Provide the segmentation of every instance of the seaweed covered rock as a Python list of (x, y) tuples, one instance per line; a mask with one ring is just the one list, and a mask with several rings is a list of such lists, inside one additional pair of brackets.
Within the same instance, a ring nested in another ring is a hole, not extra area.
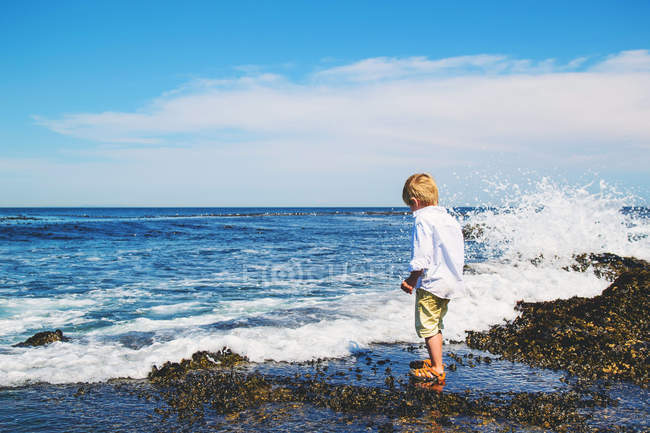
[(195, 352), (190, 359), (183, 359), (177, 363), (167, 362), (159, 368), (154, 365), (148, 377), (151, 381), (158, 382), (167, 382), (182, 378), (187, 372), (195, 370), (210, 369), (220, 367), (224, 367), (228, 368), (249, 360), (225, 347), (216, 353), (204, 351)]
[(633, 266), (628, 267), (601, 295), (591, 298), (574, 297), (570, 299), (531, 303), (519, 302), (516, 308), (522, 312), (519, 317), (502, 325), (498, 325), (485, 332), (467, 331), (466, 342), (470, 347), (485, 350), (502, 355), (506, 359), (552, 369), (565, 369), (573, 374), (594, 379), (602, 377), (628, 380), (644, 386), (648, 385), (649, 374), (648, 363), (649, 347), (650, 267), (646, 261), (632, 260)]
[[(161, 395), (169, 407), (166, 411), (166, 415), (176, 413), (180, 419), (195, 421), (201, 418), (207, 405), (217, 414), (231, 414), (269, 402), (282, 401), (286, 396), (279, 390), (272, 392), (272, 384), (259, 374), (249, 374), (237, 373), (221, 370), (200, 370), (195, 373), (167, 383), (160, 389)], [(159, 381), (154, 383), (161, 385)]]
[(23, 342), (13, 345), (13, 347), (30, 347), (41, 346), (49, 344), (58, 341), (66, 342), (70, 339), (64, 336), (61, 330), (57, 329), (56, 331), (46, 331), (37, 333)]
[(575, 263), (566, 269), (581, 272), (585, 272), (589, 267), (593, 268), (595, 275), (600, 278), (604, 278), (612, 281), (622, 273), (629, 270), (635, 270), (648, 269), (650, 264), (643, 260), (632, 257), (622, 257), (611, 253), (589, 254), (584, 253), (574, 256)]
[(153, 382), (167, 408), (157, 410), (165, 416), (175, 415), (180, 419), (196, 422), (203, 418), (207, 409), (215, 413), (236, 417), (238, 413), (270, 404), (307, 404), (345, 414), (381, 414), (396, 420), (417, 420), (426, 415), (435, 422), (444, 424), (448, 417), (476, 417), (484, 419), (500, 418), (528, 425), (534, 425), (561, 430), (569, 428), (573, 431), (585, 431), (588, 415), (582, 413), (584, 408), (594, 404), (605, 406), (612, 402), (589, 390), (546, 393), (502, 393), (471, 397), (468, 393), (442, 392), (412, 383), (392, 387), (360, 386), (328, 383), (322, 374), (298, 376), (266, 377), (258, 373), (247, 373), (235, 370), (211, 369), (201, 369), (164, 384)]

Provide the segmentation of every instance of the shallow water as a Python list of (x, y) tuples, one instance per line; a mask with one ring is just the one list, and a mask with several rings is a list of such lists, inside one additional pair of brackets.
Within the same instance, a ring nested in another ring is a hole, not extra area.
[[(539, 427), (519, 425), (509, 420), (458, 416), (445, 419), (445, 425), (424, 415), (420, 418), (391, 418), (379, 413), (337, 413), (328, 409), (300, 403), (273, 403), (251, 408), (233, 415), (217, 415), (208, 408), (203, 419), (196, 423), (161, 416), (156, 410), (167, 408), (165, 401), (145, 398), (155, 389), (145, 380), (118, 379), (107, 382), (91, 384), (37, 385), (0, 389), (0, 415), (5, 431), (20, 432), (41, 432), (130, 431), (137, 432), (178, 431), (326, 431), (330, 432), (367, 431), (385, 431), (389, 423), (395, 431), (427, 432), (434, 428), (441, 431), (501, 431), (505, 428), (523, 432), (543, 431)], [(523, 364), (501, 360), (491, 354), (469, 349), (463, 344), (446, 345), (444, 361), (447, 366), (454, 365), (458, 368), (448, 372), (447, 383), (441, 392), (462, 393), (471, 398), (485, 396), (508, 398), (508, 392), (560, 392), (569, 390), (575, 380), (562, 372), (532, 368)], [(402, 386), (408, 382), (408, 361), (426, 357), (426, 350), (419, 345), (405, 344), (373, 345), (368, 349), (345, 358), (324, 360), (314, 363), (286, 363), (270, 362), (246, 365), (237, 369), (240, 373), (259, 372), (268, 377), (312, 376), (325, 371), (326, 382), (383, 388), (388, 375), (394, 377), (396, 386)], [(647, 404), (649, 392), (631, 384), (617, 383), (609, 386), (608, 393), (618, 402), (616, 406), (587, 408), (583, 411), (589, 418), (587, 426), (594, 429), (611, 427), (613, 421), (631, 431), (647, 431), (650, 412)], [(488, 356), (492, 362), (475, 362)]]

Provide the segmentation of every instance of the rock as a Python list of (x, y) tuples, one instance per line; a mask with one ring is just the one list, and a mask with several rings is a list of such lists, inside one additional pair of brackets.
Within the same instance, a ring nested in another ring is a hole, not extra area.
[(153, 366), (151, 372), (147, 375), (151, 381), (158, 382), (167, 382), (180, 379), (189, 371), (215, 368), (222, 367), (228, 368), (247, 361), (248, 359), (239, 355), (224, 347), (223, 349), (216, 353), (204, 351), (195, 352), (189, 360), (183, 359), (178, 363), (167, 362), (160, 368)]
[(611, 253), (589, 254), (584, 253), (573, 257), (576, 263), (565, 269), (582, 272), (586, 271), (590, 267), (592, 267), (596, 276), (602, 278), (613, 280), (624, 271), (629, 270), (647, 269), (650, 265), (649, 263), (643, 260), (632, 257), (622, 257)]
[(468, 392), (439, 392), (412, 383), (406, 384), (391, 380), (383, 387), (328, 383), (322, 374), (278, 377), (266, 377), (254, 372), (248, 374), (242, 371), (213, 368), (197, 370), (166, 383), (154, 382), (152, 392), (158, 392), (167, 409), (160, 408), (160, 413), (167, 417), (175, 413), (180, 421), (201, 422), (207, 410), (234, 420), (244, 411), (266, 407), (269, 402), (276, 408), (306, 404), (328, 409), (349, 416), (380, 414), (389, 418), (381, 431), (390, 431), (392, 424), (420, 420), (445, 424), (451, 416), (501, 418), (524, 424), (540, 426), (549, 429), (566, 427), (576, 431), (585, 431), (588, 416), (581, 413), (584, 408), (595, 405), (606, 406), (612, 403), (607, 397), (587, 390), (571, 390), (567, 392), (535, 393), (515, 392), (479, 395), (471, 397)]
[(486, 226), (483, 224), (467, 224), (462, 227), (462, 233), (465, 240), (475, 240), (483, 236), (485, 232)]
[(564, 369), (573, 374), (592, 379), (605, 378), (631, 381), (645, 387), (649, 384), (649, 346), (650, 323), (647, 313), (650, 309), (650, 264), (642, 260), (611, 255), (585, 256), (581, 258), (590, 263), (585, 266), (600, 266), (603, 273), (620, 274), (611, 285), (598, 296), (591, 298), (574, 297), (569, 299), (534, 303), (518, 302), (516, 308), (522, 312), (519, 317), (502, 325), (498, 325), (485, 332), (467, 331), (466, 342), (470, 347), (500, 354), (506, 359), (552, 369)]
[(66, 342), (70, 339), (63, 336), (62, 331), (57, 329), (55, 332), (50, 331), (40, 332), (34, 335), (23, 342), (13, 345), (13, 347), (30, 347), (46, 345), (58, 341)]

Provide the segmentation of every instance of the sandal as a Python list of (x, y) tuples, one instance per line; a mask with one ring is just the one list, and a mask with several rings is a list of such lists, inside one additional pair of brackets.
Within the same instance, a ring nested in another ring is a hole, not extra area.
[(410, 370), (410, 374), (414, 379), (421, 380), (431, 380), (436, 379), (439, 384), (445, 384), (446, 372), (439, 374), (430, 367), (424, 367), (422, 368), (415, 368)]

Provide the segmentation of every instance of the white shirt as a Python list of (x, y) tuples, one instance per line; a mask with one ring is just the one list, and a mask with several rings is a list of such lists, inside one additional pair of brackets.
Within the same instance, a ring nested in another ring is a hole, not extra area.
[(464, 263), (464, 241), (460, 225), (442, 206), (428, 206), (412, 212), (415, 219), (413, 230), (413, 246), (410, 267), (410, 271), (425, 270), (416, 286), (428, 291), (441, 298), (449, 299), (464, 296), (465, 290), (462, 274)]

